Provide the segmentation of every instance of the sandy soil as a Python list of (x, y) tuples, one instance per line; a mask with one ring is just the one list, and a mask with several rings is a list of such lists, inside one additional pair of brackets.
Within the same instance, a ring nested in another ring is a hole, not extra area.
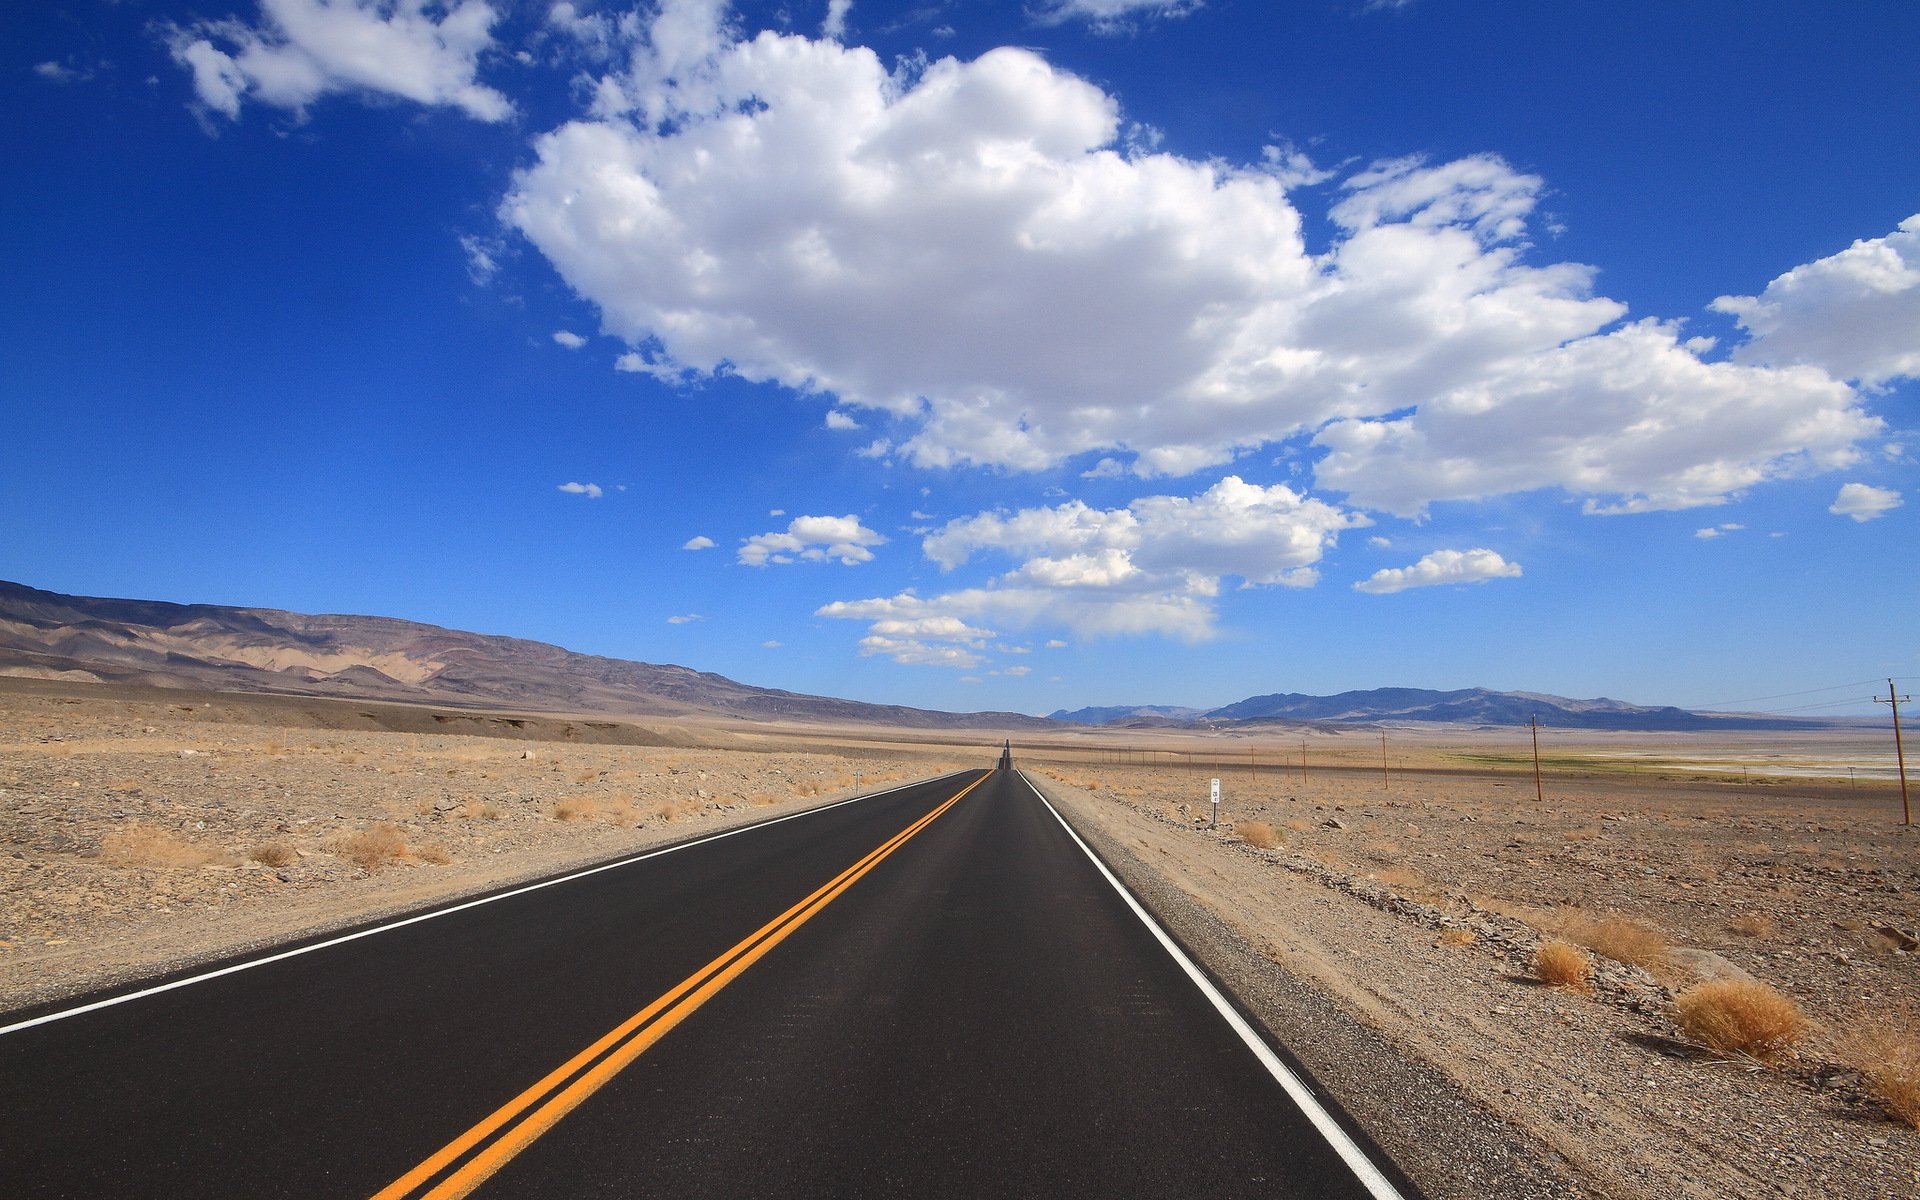
[[(1899, 794), (1871, 773), (1883, 748), (1855, 739), (1554, 738), (1542, 801), (1513, 732), (1444, 735), (1394, 731), (1385, 780), (1370, 736), (1315, 737), (1304, 781), (1296, 741), (1090, 731), (1022, 741), (1019, 760), (1162, 908), (1186, 907), (1229, 933), (1246, 962), (1209, 961), (1390, 1149), (1436, 1198), (1598, 1195), (1607, 1197), (1920, 1196), (1920, 1134), (1890, 1118), (1850, 1059), (1848, 1032), (1910, 1019), (1920, 964), (1920, 835), (1899, 825)], [(13, 1010), (854, 793), (988, 761), (979, 735), (623, 722), (10, 682), (0, 690), (0, 1011)], [(1704, 972), (1742, 970), (1797, 999), (1816, 1031), (1778, 1068), (1707, 1053), (1687, 1043), (1672, 1020), (1672, 995)], [(1533, 978), (1534, 949), (1553, 934), (1608, 945), (1631, 964), (1600, 957), (1592, 996), (1550, 990)], [(1865, 765), (1859, 784), (1761, 773)], [(1353, 1063), (1382, 1046), (1407, 1068), (1362, 1076)], [(1221, 828), (1205, 829), (1207, 778), (1224, 778)], [(1463, 1104), (1486, 1118), (1440, 1120), (1432, 1110)], [(1269, 825), (1279, 845), (1250, 846), (1251, 823)], [(1334, 1016), (1366, 1036), (1329, 1031)]]

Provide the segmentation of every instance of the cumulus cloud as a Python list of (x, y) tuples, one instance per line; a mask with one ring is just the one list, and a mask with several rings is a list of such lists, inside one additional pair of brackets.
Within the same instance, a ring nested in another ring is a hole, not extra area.
[(853, 5), (853, 0), (828, 0), (827, 12), (822, 24), (822, 36), (837, 41), (845, 36), (847, 17)]
[(1828, 509), (1831, 514), (1850, 517), (1854, 521), (1863, 523), (1877, 518), (1902, 505), (1903, 501), (1901, 493), (1895, 490), (1859, 483), (1849, 483), (1842, 486), (1834, 502)]
[(1470, 583), (1481, 583), (1496, 578), (1519, 577), (1522, 573), (1520, 564), (1508, 562), (1493, 550), (1481, 548), (1464, 551), (1446, 549), (1434, 551), (1409, 567), (1378, 570), (1368, 579), (1354, 585), (1355, 590), (1375, 594), (1390, 594), (1411, 588)]
[(1772, 280), (1759, 296), (1721, 296), (1713, 302), (1713, 309), (1733, 315), (1750, 339), (1732, 352), (1736, 361), (1765, 365), (1811, 364), (1838, 378), (1858, 380), (1868, 387), (1880, 387), (1897, 377), (1920, 378), (1920, 216), (1916, 213), (1886, 237), (1859, 240), (1837, 254), (1792, 269)]
[(759, 534), (745, 540), (737, 553), (738, 562), (753, 566), (800, 561), (838, 561), (847, 566), (871, 561), (874, 556), (870, 548), (885, 543), (887, 538), (861, 524), (856, 516), (803, 516), (793, 518), (786, 530)]
[(568, 330), (557, 330), (552, 335), (554, 342), (569, 350), (577, 350), (586, 345), (587, 339)]
[[(1530, 261), (1529, 227), (1545, 184), (1492, 156), (1371, 163), (1337, 183), (1329, 247), (1309, 253), (1289, 189), (1330, 178), (1289, 146), (1247, 164), (1190, 160), (1130, 143), (1116, 99), (1022, 48), (888, 69), (871, 50), (790, 34), (729, 32), (719, 0), (666, 0), (625, 67), (599, 79), (591, 113), (536, 140), (534, 163), (517, 174), (500, 211), (635, 350), (620, 365), (675, 382), (726, 372), (889, 413), (903, 432), (860, 451), (928, 467), (982, 465), (1036, 471), (1088, 454), (1087, 475), (1183, 476), (1299, 434), (1317, 435), (1318, 486), (1347, 492), (1355, 505), (1414, 515), (1435, 501), (1559, 487), (1602, 513), (1713, 504), (1761, 481), (1850, 462), (1855, 442), (1880, 430), (1849, 387), (1810, 365), (1703, 359), (1708, 346), (1656, 321), (1619, 326), (1625, 306), (1593, 293), (1591, 267)], [(1085, 0), (1052, 8), (1108, 18), (1174, 6)]]
[(557, 490), (570, 494), (583, 495), (593, 499), (601, 498), (604, 494), (603, 488), (599, 485), (593, 483), (569, 482), (557, 486)]
[(681, 549), (689, 551), (697, 551), (715, 547), (715, 543), (712, 539), (703, 535), (698, 535), (690, 539), (682, 545)]
[(424, 105), (453, 107), (481, 121), (498, 122), (513, 114), (513, 107), (501, 93), (477, 82), (478, 61), (494, 44), (490, 31), (498, 16), (493, 8), (477, 0), (450, 4), (439, 0), (260, 0), (257, 25), (235, 19), (170, 29), (167, 43), (176, 62), (190, 72), (198, 101), (207, 109), (237, 120), (246, 98), (299, 113), (325, 94), (346, 92), (407, 99)]
[(825, 427), (834, 430), (851, 430), (861, 428), (861, 423), (851, 415), (841, 410), (834, 409), (828, 411), (825, 417)]
[[(1075, 499), (1059, 506), (980, 514), (950, 521), (922, 541), (923, 553), (947, 572), (983, 554), (1012, 559), (1014, 566), (982, 586), (922, 598), (916, 592), (826, 605), (816, 615), (871, 622), (863, 653), (890, 653), (899, 661), (974, 668), (986, 662), (985, 650), (1024, 654), (1026, 647), (988, 646), (995, 633), (987, 624), (1062, 626), (1084, 637), (1154, 634), (1192, 641), (1212, 636), (1216, 599), (1226, 578), (1237, 578), (1245, 585), (1312, 586), (1319, 578), (1314, 566), (1345, 529), (1369, 524), (1365, 517), (1295, 493), (1283, 484), (1263, 488), (1231, 475), (1198, 496), (1148, 495), (1121, 509), (1095, 509)], [(1046, 646), (1058, 649), (1066, 644), (1054, 638)]]

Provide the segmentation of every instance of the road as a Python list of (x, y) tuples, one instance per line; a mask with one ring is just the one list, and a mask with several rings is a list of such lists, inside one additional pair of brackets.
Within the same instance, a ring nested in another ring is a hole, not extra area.
[(772, 823), (152, 995), (0, 1033), (0, 1189), (7, 1197), (369, 1197), (1136, 1196), (1391, 1197), (1395, 1192), (1350, 1145), (1344, 1159), (1017, 771), (967, 772)]

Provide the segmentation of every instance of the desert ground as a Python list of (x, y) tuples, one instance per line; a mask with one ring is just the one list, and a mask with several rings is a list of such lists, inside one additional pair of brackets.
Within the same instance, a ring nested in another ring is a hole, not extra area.
[[(1077, 732), (1015, 739), (1017, 761), (1121, 873), (1162, 905), (1203, 914), (1265, 971), (1307, 988), (1540, 1149), (1567, 1196), (1920, 1196), (1920, 988), (1920, 833), (1903, 824), (1890, 740), (1872, 735), (1543, 735), (1540, 792), (1525, 731), (1388, 729), (1304, 734), (1284, 733), (1255, 737), (1154, 730)], [(0, 1011), (13, 1010), (884, 786), (990, 762), (997, 747), (976, 735), (490, 714), (0, 680)], [(1752, 978), (1788, 998), (1805, 1018), (1804, 1032), (1748, 1054), (1710, 1047), (1677, 1020), (1676, 997), (1712, 977)], [(1291, 1047), (1399, 1158), (1441, 1164), (1415, 1173), (1436, 1197), (1498, 1194), (1444, 1168), (1451, 1148), (1396, 1144), (1394, 1106), (1415, 1101), (1342, 1084), (1351, 1067), (1307, 1032)], [(1591, 975), (1548, 987), (1537, 954), (1554, 939), (1576, 946)], [(1289, 1014), (1266, 1010), (1242, 994), (1287, 1039)], [(1224, 794), (1215, 828), (1206, 800), (1216, 776)]]

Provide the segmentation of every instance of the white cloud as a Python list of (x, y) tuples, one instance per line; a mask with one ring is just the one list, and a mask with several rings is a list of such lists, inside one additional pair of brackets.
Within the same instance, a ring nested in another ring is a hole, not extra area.
[(1182, 16), (1202, 6), (1205, 0), (1034, 0), (1028, 11), (1035, 21), (1042, 24), (1056, 24), (1078, 20), (1087, 22), (1094, 30), (1109, 31), (1127, 28), (1129, 20), (1136, 17), (1158, 18)]
[(1045, 648), (1052, 649), (1059, 649), (1068, 647), (1068, 642), (1058, 639), (1049, 639), (1045, 644)]
[(783, 647), (784, 643), (778, 640), (774, 640), (770, 639), (762, 642), (761, 644), (763, 648), (774, 649)]
[(87, 82), (94, 78), (96, 73), (93, 69), (72, 67), (57, 61), (50, 60), (36, 64), (32, 69), (35, 74), (54, 83), (63, 85)]
[[(1362, 506), (1415, 514), (1434, 501), (1559, 487), (1599, 512), (1709, 505), (1764, 480), (1847, 463), (1858, 440), (1880, 430), (1850, 389), (1812, 368), (1704, 362), (1707, 344), (1654, 322), (1618, 327), (1625, 306), (1592, 293), (1593, 270), (1575, 263), (1531, 264), (1528, 230), (1545, 183), (1487, 155), (1440, 163), (1400, 160), (1369, 165), (1340, 182), (1330, 246), (1309, 254), (1288, 189), (1326, 177), (1289, 146), (1256, 163), (1199, 162), (1129, 144), (1115, 98), (1021, 48), (888, 70), (871, 50), (769, 31), (743, 41), (724, 29), (716, 0), (670, 0), (642, 37), (631, 69), (602, 79), (593, 119), (574, 121), (536, 140), (536, 163), (517, 174), (500, 211), (635, 350), (629, 367), (678, 382), (724, 372), (890, 413), (907, 431), (859, 452), (929, 467), (977, 464), (1027, 470), (1096, 454), (1089, 476), (1186, 474), (1305, 432), (1331, 453), (1314, 478)], [(1087, 2), (1079, 15), (1115, 17), (1169, 6)]]
[(1744, 530), (1745, 526), (1739, 523), (1728, 522), (1716, 526), (1697, 529), (1694, 535), (1697, 539), (1710, 540), (1724, 536), (1728, 533)]
[(1856, 442), (1879, 432), (1883, 423), (1859, 409), (1853, 390), (1812, 367), (1771, 369), (1704, 361), (1677, 341), (1674, 327), (1647, 320), (1514, 360), (1472, 382), (1451, 388), (1404, 417), (1338, 420), (1318, 433), (1314, 443), (1331, 451), (1315, 470), (1320, 486), (1347, 492), (1351, 503), (1406, 515), (1420, 514), (1431, 501), (1479, 498), (1554, 486), (1587, 498), (1588, 512), (1609, 513), (1678, 509), (1722, 503), (1736, 492), (1771, 479), (1842, 467), (1857, 459)]
[(1367, 580), (1354, 584), (1355, 590), (1375, 594), (1390, 594), (1411, 588), (1482, 582), (1496, 578), (1519, 577), (1522, 573), (1520, 564), (1507, 562), (1498, 553), (1487, 549), (1458, 550), (1445, 549), (1432, 552), (1410, 567), (1378, 570)]
[(679, 625), (704, 621), (704, 616), (697, 614), (687, 614), (670, 616), (665, 621), (671, 625)]
[(557, 490), (570, 494), (583, 495), (593, 499), (601, 498), (604, 494), (602, 487), (593, 483), (569, 482), (557, 486)]
[(703, 535), (697, 535), (683, 544), (681, 549), (689, 551), (697, 551), (715, 547), (715, 541)]
[(1165, 495), (1142, 497), (1125, 509), (1099, 510), (1075, 500), (1056, 507), (1022, 510), (1011, 515), (992, 513), (951, 521), (922, 543), (926, 556), (950, 571), (985, 548), (1032, 556), (1010, 576), (1063, 586), (1111, 586), (1138, 575), (1210, 579), (1204, 589), (1212, 590), (1221, 576), (1234, 575), (1252, 584), (1296, 583), (1298, 571), (1318, 561), (1343, 530), (1370, 523), (1365, 518), (1296, 493), (1282, 483), (1264, 488), (1230, 475), (1200, 495), (1191, 498)]
[[(1199, 496), (1147, 496), (1122, 509), (1100, 510), (1076, 500), (1054, 507), (977, 515), (951, 521), (923, 540), (923, 553), (948, 572), (985, 553), (1011, 557), (1017, 564), (982, 586), (924, 598), (909, 590), (891, 597), (835, 602), (816, 611), (818, 616), (871, 622), (863, 653), (890, 653), (899, 661), (973, 667), (986, 663), (984, 651), (1025, 652), (988, 644), (991, 624), (1064, 626), (1083, 638), (1153, 634), (1191, 641), (1212, 637), (1216, 598), (1227, 576), (1251, 585), (1311, 586), (1319, 579), (1314, 565), (1343, 530), (1368, 523), (1364, 517), (1295, 493), (1284, 485), (1257, 486), (1230, 475)], [(937, 656), (920, 648), (935, 641), (945, 646)], [(1046, 646), (1061, 649), (1067, 643), (1053, 638)]]
[(1828, 509), (1831, 514), (1845, 516), (1862, 523), (1875, 519), (1902, 505), (1903, 501), (1900, 491), (1859, 483), (1849, 483), (1842, 486), (1834, 502)]
[(822, 25), (822, 33), (823, 37), (837, 41), (844, 37), (846, 30), (846, 19), (853, 5), (853, 0), (828, 0), (827, 12)]
[(237, 120), (244, 98), (299, 112), (324, 95), (342, 92), (398, 97), (427, 105), (454, 107), (479, 120), (497, 122), (513, 114), (512, 106), (501, 93), (477, 82), (478, 59), (495, 45), (490, 32), (498, 14), (488, 4), (467, 0), (451, 5), (440, 0), (260, 0), (260, 22), (255, 26), (236, 19), (171, 29), (168, 40), (174, 60), (190, 71), (198, 100), (208, 109)]
[(586, 345), (587, 339), (568, 330), (557, 330), (552, 335), (554, 342), (569, 350), (577, 350)]
[(851, 430), (861, 428), (861, 423), (851, 415), (842, 410), (834, 409), (827, 412), (825, 418), (825, 427), (834, 430)]
[(1759, 296), (1721, 296), (1711, 307), (1734, 316), (1751, 339), (1733, 351), (1735, 361), (1765, 365), (1813, 364), (1838, 378), (1858, 380), (1873, 388), (1899, 377), (1920, 377), (1920, 214), (1915, 214), (1886, 237), (1859, 240), (1837, 254), (1792, 269), (1772, 280)]
[(790, 563), (798, 560), (817, 561), (836, 560), (848, 566), (872, 561), (874, 556), (869, 548), (886, 543), (886, 538), (861, 524), (856, 516), (802, 516), (793, 518), (786, 530), (759, 534), (745, 540), (737, 553), (738, 561), (744, 565), (763, 566), (773, 563)]
[(473, 235), (461, 235), (459, 243), (467, 258), (469, 279), (477, 286), (487, 286), (498, 272), (500, 259), (504, 252), (504, 247), (498, 240)]

